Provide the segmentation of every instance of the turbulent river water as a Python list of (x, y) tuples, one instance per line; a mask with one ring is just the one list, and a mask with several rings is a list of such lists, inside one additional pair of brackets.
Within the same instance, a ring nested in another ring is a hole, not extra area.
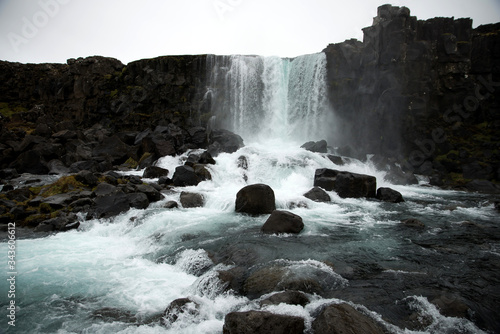
[[(443, 190), (423, 185), (405, 186), (391, 185), (371, 163), (352, 160), (347, 165), (337, 166), (323, 154), (310, 152), (300, 148), (305, 137), (314, 137), (316, 123), (299, 133), (289, 131), (298, 116), (285, 112), (285, 120), (279, 121), (265, 113), (270, 96), (264, 92), (251, 100), (261, 100), (255, 108), (266, 115), (266, 124), (287, 124), (271, 136), (268, 129), (256, 135), (246, 128), (237, 115), (232, 113), (225, 127), (242, 134), (246, 146), (234, 153), (222, 153), (216, 157), (216, 164), (208, 166), (213, 179), (195, 186), (164, 192), (165, 198), (143, 210), (134, 209), (110, 219), (82, 220), (79, 229), (52, 235), (19, 237), (16, 244), (16, 328), (7, 326), (7, 317), (0, 321), (0, 329), (14, 333), (221, 333), (225, 315), (231, 311), (264, 309), (275, 313), (302, 316), (308, 331), (319, 307), (329, 303), (348, 302), (393, 333), (491, 333), (500, 331), (500, 321), (497, 313), (500, 300), (500, 235), (498, 229), (498, 214), (489, 195)], [(322, 293), (308, 294), (311, 301), (307, 306), (288, 305), (260, 306), (259, 301), (224, 290), (216, 271), (231, 268), (231, 263), (214, 265), (211, 258), (236, 257), (246, 258), (248, 264), (255, 267), (277, 264), (288, 269), (291, 276), (313, 277), (321, 285)], [(314, 172), (319, 168), (330, 168), (377, 176), (377, 186), (388, 186), (402, 193), (405, 202), (396, 204), (367, 199), (345, 199), (330, 191), (331, 203), (316, 203), (302, 196), (313, 187)], [(306, 228), (298, 235), (264, 235), (259, 231), (268, 216), (251, 217), (234, 212), (236, 193), (246, 184), (265, 183), (274, 189), (277, 208), (288, 210), (302, 217)], [(265, 65), (279, 60), (255, 57), (244, 59), (224, 59), (226, 67), (218, 65), (215, 72), (224, 73), (226, 86), (237, 87), (245, 82), (228, 83), (237, 72), (246, 83), (267, 84)], [(290, 70), (307, 66), (280, 59), (279, 67), (287, 86), (285, 91), (298, 96), (294, 75), (306, 84), (309, 75), (319, 77), (324, 55), (318, 54), (307, 60), (310, 74)], [(169, 327), (162, 325), (161, 315), (171, 301), (188, 296), (200, 305), (198, 316), (183, 315)], [(201, 193), (206, 201), (203, 208), (163, 209), (165, 201), (178, 200), (182, 190)], [(156, 165), (172, 170), (187, 159), (187, 154), (161, 158)], [(253, 62), (261, 66), (261, 80), (248, 79), (242, 68)], [(8, 283), (4, 277), (0, 281), (0, 308), (6, 311)], [(422, 228), (407, 226), (400, 221), (413, 217), (426, 225)], [(306, 112), (321, 117), (318, 105), (310, 104)], [(226, 93), (225, 101), (236, 101), (237, 89)], [(245, 156), (248, 163), (247, 170), (238, 165), (240, 156)], [(292, 110), (289, 98), (277, 110)], [(0, 254), (8, 254), (5, 238), (0, 245)], [(308, 94), (321, 95), (321, 88), (308, 89)], [(225, 106), (221, 111), (231, 112), (235, 107)], [(218, 92), (211, 88), (214, 100)]]

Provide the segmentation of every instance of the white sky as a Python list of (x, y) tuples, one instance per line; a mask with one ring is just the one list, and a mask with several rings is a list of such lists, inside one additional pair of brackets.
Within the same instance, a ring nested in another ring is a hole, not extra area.
[[(336, 43), (352, 38), (362, 39), (362, 28), (371, 25), (378, 6), (384, 4), (382, 0), (156, 0), (0, 0), (0, 60), (37, 63), (46, 62), (64, 63), (69, 58), (99, 55), (117, 58), (124, 63), (140, 59), (168, 55), (197, 54), (254, 54), (268, 56), (272, 55), (290, 57), (322, 51), (329, 43)], [(393, 0), (391, 4), (410, 8), (411, 14), (419, 19), (426, 19), (439, 16), (460, 18), (467, 17), (473, 18), (473, 27), (483, 24), (500, 22), (500, 0)]]

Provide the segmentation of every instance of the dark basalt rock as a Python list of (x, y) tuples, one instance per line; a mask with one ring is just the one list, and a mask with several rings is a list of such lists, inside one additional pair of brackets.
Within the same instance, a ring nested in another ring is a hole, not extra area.
[(317, 169), (315, 175), (314, 182), (314, 186), (320, 187), (329, 191), (336, 191), (339, 196), (343, 198), (349, 198), (347, 197), (358, 198), (362, 197), (371, 198), (376, 197), (376, 178), (372, 176), (329, 169)]
[(175, 201), (168, 201), (168, 203), (167, 201), (163, 207), (167, 209), (179, 208), (177, 207), (179, 206), (178, 203)]
[(232, 312), (226, 315), (224, 322), (223, 331), (224, 334), (252, 334), (257, 333), (280, 334), (301, 334), (305, 331), (304, 319), (299, 317), (284, 315), (280, 315), (262, 311), (249, 311), (245, 312)]
[(412, 218), (401, 221), (401, 222), (403, 225), (411, 228), (419, 229), (423, 229), (425, 228), (425, 224), (418, 220), (413, 218)]
[(340, 304), (336, 305), (331, 305), (327, 306), (321, 311), (312, 324), (312, 328), (316, 334), (342, 333), (361, 334), (386, 334), (385, 330), (371, 318), (361, 313), (348, 304)]
[(291, 290), (287, 291), (276, 293), (262, 300), (260, 304), (263, 306), (266, 305), (278, 305), (282, 303), (294, 305), (306, 306), (310, 301), (308, 297), (304, 293), (297, 291)]
[(208, 150), (212, 156), (217, 156), (218, 154), (223, 152), (228, 153), (234, 153), (239, 149), (244, 146), (243, 140), (239, 135), (235, 134), (230, 131), (222, 129), (218, 129), (216, 130), (212, 130), (209, 137), (210, 139), (210, 146)]
[(148, 196), (144, 193), (139, 192), (137, 193), (133, 193), (127, 194), (127, 198), (129, 202), (131, 207), (138, 209), (144, 209), (148, 207), (150, 203)]
[(241, 213), (246, 213), (252, 215), (270, 214), (276, 209), (275, 198), (274, 192), (270, 186), (263, 184), (253, 184), (255, 185), (250, 185), (243, 188), (237, 193), (236, 198), (235, 207), (235, 211)]
[(162, 319), (162, 325), (169, 327), (178, 320), (179, 316), (185, 317), (188, 316), (194, 318), (199, 315), (199, 304), (195, 302), (188, 298), (180, 298), (171, 302), (164, 312), (164, 315)]
[(319, 187), (314, 187), (306, 193), (305, 192), (304, 197), (316, 202), (330, 202), (331, 200), (330, 196), (322, 189)]
[(271, 214), (262, 227), (261, 230), (264, 233), (270, 234), (289, 233), (293, 233), (297, 234), (301, 232), (304, 227), (304, 225), (301, 217), (292, 213), (287, 211), (275, 210)]
[(404, 202), (404, 200), (402, 194), (397, 191), (390, 188), (382, 187), (377, 190), (376, 198), (379, 200), (387, 202), (398, 203)]
[(322, 140), (315, 142), (313, 141), (307, 142), (300, 147), (303, 148), (305, 148), (304, 149), (312, 152), (323, 153), (327, 153), (327, 144), (326, 140)]
[(180, 200), (181, 204), (184, 208), (188, 208), (203, 207), (204, 203), (204, 199), (202, 195), (198, 193), (182, 192), (180, 196)]
[(177, 166), (173, 176), (173, 180), (174, 186), (193, 186), (197, 185), (201, 181), (197, 174), (196, 174), (194, 169), (189, 166), (186, 165), (182, 166)]
[(142, 177), (145, 178), (154, 178), (167, 177), (169, 173), (170, 172), (166, 169), (160, 167), (154, 166), (150, 166), (145, 169), (145, 170)]

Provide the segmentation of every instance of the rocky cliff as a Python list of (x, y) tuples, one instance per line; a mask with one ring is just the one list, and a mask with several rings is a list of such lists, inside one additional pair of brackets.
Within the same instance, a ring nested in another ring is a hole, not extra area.
[[(472, 30), (472, 19), (436, 18), (423, 21), (411, 16), (408, 8), (385, 5), (379, 8), (372, 26), (364, 28), (364, 41), (349, 40), (342, 43), (329, 45), (324, 51), (327, 55), (330, 100), (344, 133), (337, 137), (339, 146), (349, 146), (349, 153), (363, 155), (367, 153), (381, 154), (387, 158), (397, 160), (408, 169), (431, 177), (431, 182), (438, 185), (466, 186), (471, 190), (495, 190), (495, 186), (483, 180), (500, 181), (500, 153), (498, 149), (500, 140), (500, 24), (485, 25)], [(379, 164), (385, 159), (378, 159)]]
[[(471, 190), (497, 191), (496, 183), (500, 181), (499, 127), (500, 121), (500, 23), (473, 28), (471, 19), (436, 18), (424, 21), (411, 16), (408, 8), (385, 5), (379, 8), (372, 26), (364, 28), (364, 41), (351, 40), (327, 46), (329, 99), (343, 133), (333, 135), (336, 141), (329, 144), (343, 148), (346, 154), (363, 156), (367, 153), (376, 154), (376, 163), (398, 162), (408, 170), (429, 176), (435, 185), (467, 187)], [(111, 159), (115, 165), (131, 159), (137, 162), (146, 154), (178, 153), (189, 147), (207, 144), (202, 137), (210, 115), (203, 98), (206, 89), (207, 55), (192, 56), (171, 56), (140, 60), (126, 65), (115, 59), (100, 57), (71, 59), (65, 64), (23, 64), (0, 61), (0, 169), (14, 167), (20, 172), (47, 172), (51, 168), (46, 164), (57, 157), (66, 168), (81, 160), (89, 159), (103, 141), (116, 135), (115, 144), (133, 147), (132, 151)], [(79, 145), (81, 153), (70, 154)]]

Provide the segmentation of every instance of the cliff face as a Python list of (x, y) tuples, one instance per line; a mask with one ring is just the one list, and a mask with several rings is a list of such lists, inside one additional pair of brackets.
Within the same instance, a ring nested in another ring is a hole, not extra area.
[(330, 101), (345, 132), (338, 137), (338, 146), (349, 145), (352, 152), (381, 154), (398, 161), (412, 171), (430, 176), (433, 184), (465, 186), (472, 179), (500, 180), (499, 130), (500, 124), (500, 24), (483, 26), (473, 29), (471, 19), (437, 18), (421, 21), (411, 16), (408, 8), (386, 5), (379, 7), (372, 26), (365, 28), (363, 42), (353, 40), (330, 45), (323, 51), (327, 54)]
[[(372, 26), (365, 28), (363, 42), (352, 40), (328, 46), (324, 51), (327, 56), (329, 99), (343, 133), (332, 135), (331, 146), (348, 147), (352, 155), (371, 153), (385, 156), (377, 162), (384, 163), (388, 159), (400, 163), (411, 171), (430, 176), (433, 183), (440, 185), (464, 186), (474, 179), (500, 180), (499, 126), (500, 122), (500, 24), (483, 26), (473, 29), (471, 19), (437, 18), (421, 21), (412, 16), (406, 7), (380, 6)], [(0, 166), (6, 169), (15, 157), (20, 145), (6, 143), (21, 140), (27, 135), (40, 133), (40, 124), (47, 124), (52, 134), (64, 128), (67, 120), (80, 131), (98, 124), (114, 133), (126, 131), (141, 131), (171, 124), (188, 133), (193, 126), (204, 126), (210, 115), (203, 99), (207, 77), (207, 55), (192, 56), (171, 56), (140, 60), (126, 65), (115, 59), (100, 57), (71, 59), (65, 64), (21, 64), (0, 61), (0, 124), (2, 128)]]

